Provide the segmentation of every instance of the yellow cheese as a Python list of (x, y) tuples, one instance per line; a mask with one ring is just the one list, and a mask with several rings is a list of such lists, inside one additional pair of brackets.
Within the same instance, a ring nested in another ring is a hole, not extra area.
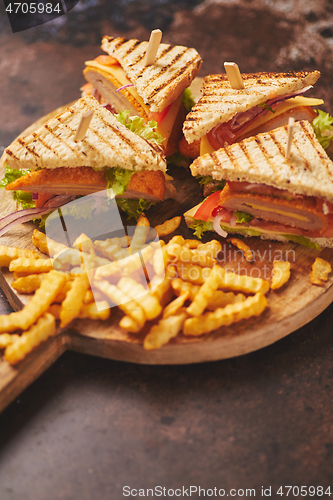
[(325, 102), (321, 99), (313, 98), (309, 98), (302, 96), (297, 96), (281, 103), (276, 106), (275, 113), (269, 112), (263, 116), (261, 116), (254, 120), (248, 127), (244, 129), (243, 134), (247, 133), (254, 129), (255, 129), (266, 123), (272, 119), (294, 108), (301, 106), (320, 106)]
[[(92, 60), (93, 61), (86, 61), (85, 64), (90, 67), (94, 67), (102, 70), (109, 73), (116, 78), (121, 85), (122, 86), (131, 84), (131, 81), (127, 78), (125, 73), (122, 67), (118, 65), (110, 66), (101, 64), (96, 61)], [(136, 90), (134, 86), (130, 86), (132, 87), (127, 87), (127, 89), (138, 102), (145, 110), (148, 115), (149, 112), (149, 106), (146, 105), (141, 97)]]
[(200, 147), (200, 156), (201, 156), (207, 153), (212, 153), (215, 151), (210, 144), (208, 139), (207, 135), (206, 135), (201, 138)]
[(168, 112), (162, 121), (157, 128), (158, 133), (160, 133), (164, 139), (162, 144), (165, 148), (168, 142), (175, 120), (178, 112), (182, 102), (183, 93), (182, 92), (172, 104)]
[(288, 216), (289, 217), (303, 221), (307, 221), (308, 217), (300, 215), (301, 214), (291, 213), (287, 211), (281, 210), (280, 210), (274, 207), (270, 208), (265, 206), (264, 208), (259, 205), (257, 205), (252, 203), (248, 205), (252, 208), (259, 210), (263, 210), (267, 212), (270, 212)]

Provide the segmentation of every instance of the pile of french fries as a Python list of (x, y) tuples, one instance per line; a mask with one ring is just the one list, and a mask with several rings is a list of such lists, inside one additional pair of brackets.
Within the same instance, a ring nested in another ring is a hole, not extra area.
[[(109, 320), (113, 306), (124, 312), (118, 325), (131, 335), (143, 334), (143, 348), (150, 350), (160, 348), (181, 333), (186, 336), (199, 336), (207, 334), (219, 328), (263, 313), (267, 305), (266, 295), (270, 289), (276, 290), (286, 284), (290, 276), (290, 262), (274, 261), (271, 281), (233, 273), (217, 264), (221, 245), (216, 239), (206, 243), (176, 235), (167, 244), (160, 238), (174, 232), (182, 221), (178, 216), (153, 229), (143, 214), (139, 219), (133, 235), (93, 241), (83, 234), (77, 238), (72, 247), (54, 241), (38, 230), (33, 231), (32, 242), (38, 251), (0, 246), (0, 267), (8, 267), (15, 277), (11, 285), (20, 294), (33, 294), (30, 300), (20, 311), (0, 316), (0, 348), (5, 350), (5, 359), (12, 364), (19, 363), (36, 345), (65, 328), (75, 319)], [(254, 253), (243, 241), (233, 238), (229, 241), (243, 252), (246, 260), (251, 261)], [(314, 267), (313, 275), (319, 268), (321, 285), (331, 270), (321, 258)]]

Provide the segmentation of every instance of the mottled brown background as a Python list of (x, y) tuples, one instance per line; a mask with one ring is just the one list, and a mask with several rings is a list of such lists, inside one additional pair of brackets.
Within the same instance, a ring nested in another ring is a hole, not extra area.
[[(77, 500), (121, 500), (123, 485), (139, 488), (161, 485), (171, 488), (194, 485), (206, 488), (256, 488), (259, 498), (261, 486), (277, 488), (282, 485), (332, 485), (333, 437), (332, 408), (333, 343), (332, 330), (333, 310), (332, 305), (314, 321), (275, 345), (241, 358), (202, 365), (171, 367), (138, 366), (67, 353), (0, 416), (0, 500)], [(194, 46), (204, 59), (201, 75), (222, 71), (224, 60), (236, 60), (242, 71), (308, 69), (319, 69), (323, 74), (310, 95), (324, 98), (326, 109), (333, 113), (332, 71), (333, 67), (333, 3), (327, 0), (228, 0), (214, 1), (166, 0), (112, 1), (84, 0), (67, 15), (39, 27), (13, 34), (1, 2), (0, 7), (0, 148), (5, 147), (27, 126), (45, 113), (78, 97), (84, 61), (99, 55), (99, 41), (104, 34), (119, 35), (148, 39), (150, 30), (158, 27), (163, 30), (163, 41)], [(10, 310), (3, 296), (0, 301), (2, 313)]]

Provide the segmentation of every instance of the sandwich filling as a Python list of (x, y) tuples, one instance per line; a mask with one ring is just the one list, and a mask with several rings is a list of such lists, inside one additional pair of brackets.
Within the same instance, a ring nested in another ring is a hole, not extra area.
[[(189, 214), (193, 219), (190, 223), (190, 227), (198, 229), (197, 236), (201, 233), (203, 229), (209, 230), (217, 227), (217, 222), (226, 233), (231, 232), (252, 235), (272, 234), (284, 236), (291, 235), (309, 238), (316, 238), (320, 237), (329, 238), (333, 237), (333, 204), (318, 197), (294, 194), (285, 190), (262, 184), (243, 182), (227, 182), (223, 190), (215, 192)], [(206, 223), (205, 229), (202, 223)]]

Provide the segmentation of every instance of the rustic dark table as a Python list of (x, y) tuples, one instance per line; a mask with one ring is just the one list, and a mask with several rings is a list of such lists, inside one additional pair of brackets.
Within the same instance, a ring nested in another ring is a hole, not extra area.
[[(333, 305), (312, 322), (276, 344), (240, 358), (200, 365), (178, 366), (142, 366), (91, 357), (67, 352), (43, 375), (19, 396), (0, 416), (0, 500), (117, 500), (129, 495), (153, 496), (147, 488), (161, 487), (162, 498), (174, 496), (200, 498), (194, 487), (206, 489), (206, 498), (223, 494), (239, 498), (251, 495), (250, 489), (255, 489), (256, 497), (263, 498), (262, 489), (272, 488), (272, 498), (284, 498), (277, 491), (282, 486), (323, 486), (324, 498), (329, 498), (327, 487), (333, 492), (333, 428), (332, 413), (333, 337), (332, 333)], [(322, 75), (313, 94), (324, 98), (327, 110), (333, 113), (333, 7), (330, 1), (242, 0), (213, 2), (196, 0), (132, 0), (114, 1), (83, 0), (63, 16), (40, 26), (12, 33), (3, 5), (0, 1), (0, 101), (1, 105), (0, 150), (8, 144), (27, 126), (46, 113), (79, 97), (84, 61), (99, 55), (99, 41), (104, 34), (120, 35), (148, 39), (150, 30), (159, 27), (164, 31), (164, 41), (197, 47), (204, 60), (201, 74), (221, 72), (224, 60), (235, 60), (243, 71), (305, 69), (321, 69)], [(0, 294), (0, 313), (9, 313), (11, 309), (5, 297)], [(295, 488), (289, 494), (289, 499), (298, 496)], [(319, 488), (313, 498), (321, 497)]]

